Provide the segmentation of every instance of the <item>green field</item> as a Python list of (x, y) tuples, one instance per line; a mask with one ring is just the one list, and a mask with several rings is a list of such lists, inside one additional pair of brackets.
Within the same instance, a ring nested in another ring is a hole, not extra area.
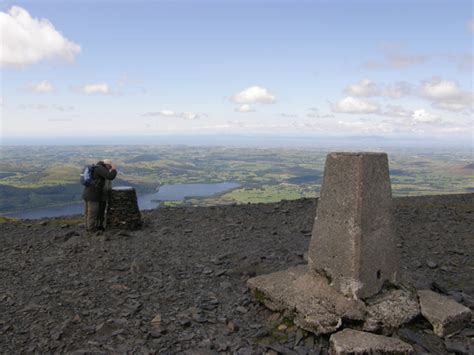
[[(328, 151), (317, 149), (291, 149), (275, 148), (269, 149), (209, 147), (165, 146), (56, 146), (22, 147), (0, 147), (2, 159), (0, 165), (0, 213), (18, 211), (47, 206), (70, 204), (81, 200), (82, 187), (77, 180), (83, 165), (94, 163), (102, 158), (110, 158), (118, 165), (119, 173), (115, 185), (130, 185), (135, 187), (139, 193), (152, 192), (160, 184), (238, 182), (242, 187), (224, 194), (204, 199), (190, 199), (186, 201), (170, 201), (165, 204), (172, 206), (183, 204), (208, 205), (227, 203), (243, 203), (274, 202), (282, 200), (317, 196), (321, 185), (325, 159)], [(469, 149), (462, 151), (429, 151), (402, 149), (392, 149), (389, 153), (392, 187), (394, 196), (472, 192), (474, 188), (472, 162), (472, 154)]]

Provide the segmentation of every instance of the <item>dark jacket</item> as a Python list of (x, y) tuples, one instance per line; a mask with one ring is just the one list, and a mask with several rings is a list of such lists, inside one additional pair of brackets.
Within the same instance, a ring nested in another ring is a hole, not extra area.
[(94, 182), (89, 186), (85, 187), (82, 196), (83, 199), (87, 201), (94, 201), (98, 202), (106, 200), (106, 193), (104, 193), (105, 180), (112, 180), (117, 176), (117, 171), (113, 170), (109, 171), (102, 162), (99, 162), (94, 168), (92, 177), (93, 175)]

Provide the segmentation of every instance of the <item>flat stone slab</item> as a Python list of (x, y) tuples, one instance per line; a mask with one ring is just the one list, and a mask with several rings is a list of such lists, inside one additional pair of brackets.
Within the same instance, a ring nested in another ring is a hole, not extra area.
[(345, 297), (328, 284), (327, 279), (316, 273), (309, 271), (307, 266), (297, 266), (284, 271), (276, 272), (271, 274), (258, 276), (247, 281), (248, 285), (256, 299), (273, 311), (286, 311), (288, 316), (292, 317), (296, 325), (317, 335), (333, 333), (341, 327), (343, 320), (352, 321), (364, 321), (365, 306), (363, 302)]
[(464, 328), (470, 320), (472, 316), (471, 310), (449, 298), (429, 290), (418, 290), (418, 296), (422, 315), (431, 323), (435, 334), (441, 337), (451, 335)]
[(398, 339), (383, 336), (350, 329), (346, 329), (330, 336), (330, 349), (329, 351), (331, 355), (338, 355), (377, 354), (398, 355), (413, 354), (414, 352), (413, 348), (408, 344)]
[(363, 326), (363, 330), (373, 332), (384, 330), (394, 330), (416, 318), (420, 313), (420, 309), (417, 297), (416, 291), (409, 288), (401, 287), (396, 289), (389, 289), (381, 293), (366, 301), (367, 312), (366, 319)]

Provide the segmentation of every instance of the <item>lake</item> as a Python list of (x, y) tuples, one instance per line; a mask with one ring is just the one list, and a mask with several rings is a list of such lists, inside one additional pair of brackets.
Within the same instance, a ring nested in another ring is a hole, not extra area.
[[(206, 184), (185, 184), (165, 185), (161, 186), (159, 191), (138, 196), (138, 202), (140, 210), (145, 210), (157, 208), (160, 204), (160, 201), (175, 201), (182, 200), (193, 197), (208, 197), (240, 187), (239, 183), (229, 182), (222, 183)], [(39, 208), (27, 211), (5, 214), (5, 216), (22, 219), (37, 219), (82, 214), (84, 209), (84, 203), (78, 203), (76, 204), (64, 206)]]

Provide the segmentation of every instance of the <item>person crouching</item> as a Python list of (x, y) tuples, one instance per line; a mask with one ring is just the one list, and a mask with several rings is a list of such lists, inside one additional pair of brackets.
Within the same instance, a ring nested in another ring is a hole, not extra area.
[(111, 188), (111, 181), (116, 178), (117, 172), (116, 168), (108, 158), (99, 162), (95, 165), (92, 173), (93, 183), (85, 187), (82, 196), (85, 202), (85, 210), (84, 214), (85, 222), (85, 226), (88, 233), (93, 233), (104, 230), (105, 226), (105, 213), (108, 193)]

